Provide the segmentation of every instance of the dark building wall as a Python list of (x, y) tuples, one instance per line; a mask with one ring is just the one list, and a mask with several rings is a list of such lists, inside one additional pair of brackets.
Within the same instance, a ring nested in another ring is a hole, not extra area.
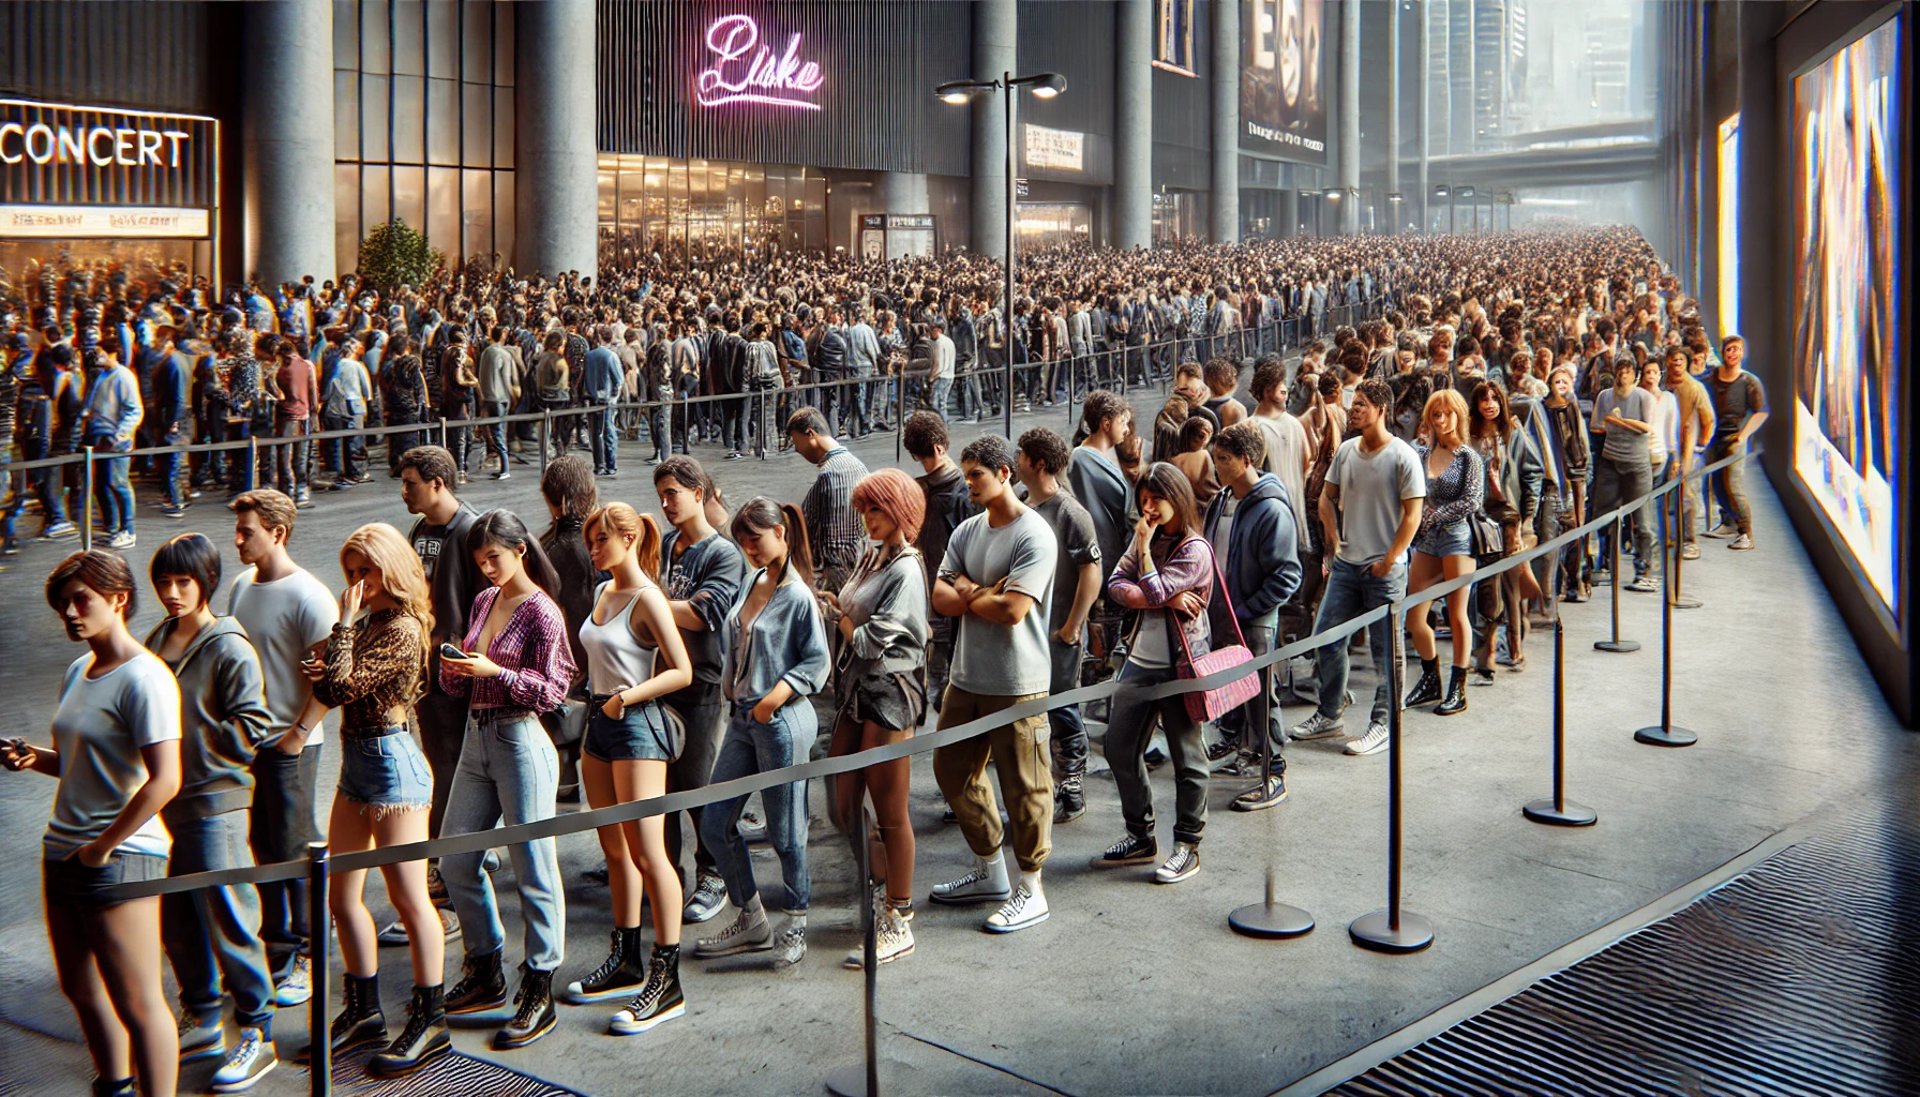
[(199, 114), (217, 114), (218, 71), (210, 45), (219, 33), (216, 6), (192, 2), (110, 0), (98, 3), (68, 3), (39, 0), (0, 0), (0, 90), (14, 96), (92, 105)]
[(1211, 42), (1213, 16), (1212, 3), (1196, 3), (1193, 32), (1195, 77), (1158, 69), (1153, 72), (1153, 184), (1156, 189), (1163, 187), (1206, 191), (1212, 183), (1209, 157), (1212, 110), (1209, 79), (1213, 70)]
[[(604, 151), (820, 167), (965, 175), (969, 162), (968, 112), (939, 103), (931, 90), (940, 82), (970, 76), (971, 26), (969, 5), (958, 3), (889, 3), (878, 0), (714, 6), (669, 2), (634, 3), (599, 0), (597, 49), (599, 147)], [(803, 36), (797, 56), (820, 64), (824, 78), (817, 111), (749, 104), (703, 107), (694, 100), (695, 75), (707, 65), (706, 28), (715, 17), (742, 13), (757, 19), (762, 43), (782, 55), (792, 34)]]

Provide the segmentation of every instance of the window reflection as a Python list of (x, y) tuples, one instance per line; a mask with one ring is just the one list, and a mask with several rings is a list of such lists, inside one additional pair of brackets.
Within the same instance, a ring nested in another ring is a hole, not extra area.
[(803, 167), (604, 154), (599, 158), (601, 263), (610, 266), (656, 252), (668, 258), (702, 257), (749, 248), (824, 248), (827, 244), (826, 177)]

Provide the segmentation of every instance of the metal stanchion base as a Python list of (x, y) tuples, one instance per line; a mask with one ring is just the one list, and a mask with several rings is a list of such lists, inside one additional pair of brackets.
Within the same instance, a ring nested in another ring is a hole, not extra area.
[(1528, 803), (1523, 808), (1523, 815), (1530, 820), (1542, 824), (1575, 827), (1595, 825), (1598, 814), (1592, 809), (1569, 800), (1556, 806), (1554, 800), (1547, 798)]
[(1595, 650), (1612, 653), (1630, 653), (1640, 650), (1642, 645), (1638, 641), (1624, 640), (1608, 640), (1596, 642), (1594, 646)]
[(1400, 926), (1398, 930), (1390, 928), (1388, 910), (1380, 910), (1358, 917), (1349, 926), (1349, 934), (1354, 944), (1376, 951), (1391, 953), (1408, 953), (1425, 949), (1433, 943), (1434, 937), (1431, 920), (1421, 915), (1403, 911), (1400, 916)]
[[(835, 1097), (868, 1097), (866, 1090), (866, 1062), (847, 1062), (828, 1071), (828, 1092)], [(887, 1084), (887, 1078), (895, 1078), (894, 1064), (884, 1056), (879, 1061), (879, 1076), (882, 1090)]]
[(1694, 745), (1697, 741), (1697, 735), (1689, 729), (1677, 726), (1664, 727), (1656, 725), (1638, 729), (1634, 734), (1635, 741), (1645, 744), (1669, 747), (1682, 747)]
[(1230, 912), (1228, 919), (1230, 928), (1241, 935), (1261, 939), (1286, 939), (1304, 935), (1316, 928), (1312, 915), (1303, 909), (1284, 903), (1257, 903), (1243, 906)]
[(1678, 610), (1700, 609), (1703, 605), (1701, 601), (1683, 596), (1675, 596), (1670, 603), (1672, 608)]

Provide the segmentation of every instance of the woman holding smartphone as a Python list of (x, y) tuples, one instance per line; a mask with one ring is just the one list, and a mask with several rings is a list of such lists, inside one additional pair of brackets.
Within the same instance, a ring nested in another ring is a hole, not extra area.
[[(333, 852), (346, 853), (426, 841), (433, 780), (425, 755), (409, 731), (414, 705), (423, 691), (428, 639), (433, 621), (427, 579), (413, 547), (390, 524), (372, 523), (353, 531), (342, 547), (340, 559), (347, 586), (341, 597), (340, 620), (325, 644), (323, 657), (303, 664), (317, 702), (341, 710), (341, 778), (329, 817), (328, 842)], [(416, 860), (381, 867), (390, 899), (407, 929), (414, 982), (408, 1022), (401, 1034), (371, 1059), (369, 1070), (380, 1076), (406, 1075), (451, 1050), (443, 993), (444, 930), (428, 894), (426, 861)], [(364, 901), (365, 869), (335, 873), (328, 897), (346, 969), (344, 1007), (330, 1025), (328, 1039), (335, 1054), (360, 1046), (386, 1042), (386, 1025), (379, 998), (376, 928)]]
[(160, 897), (112, 900), (108, 888), (164, 877), (171, 843), (158, 812), (180, 789), (180, 694), (171, 670), (127, 632), (135, 601), (135, 578), (122, 557), (99, 548), (68, 556), (48, 575), (46, 601), (61, 618), (68, 637), (89, 647), (65, 672), (49, 748), (11, 740), (0, 759), (12, 771), (32, 770), (60, 781), (43, 841), (43, 892), (48, 928), (61, 989), (75, 1008), (98, 1076), (92, 1090), (102, 1097), (172, 1097), (177, 1087), (179, 1039), (162, 987)]
[[(657, 573), (660, 535), (652, 519), (617, 501), (596, 510), (588, 518), (583, 532), (594, 568), (612, 576), (595, 589), (591, 611), (578, 630), (585, 651), (592, 708), (583, 748), (582, 779), (590, 808), (599, 808), (664, 795), (669, 765), (684, 749), (661, 698), (692, 683), (692, 663)], [(597, 830), (607, 862), (615, 925), (610, 954), (592, 973), (568, 987), (569, 1000), (584, 1004), (631, 994), (633, 999), (610, 1020), (611, 1033), (636, 1035), (686, 1012), (678, 974), (683, 889), (667, 849), (664, 818), (656, 815)], [(641, 899), (651, 892), (655, 937), (650, 967), (643, 952)]]
[[(443, 836), (488, 831), (503, 821), (510, 826), (551, 818), (555, 814), (559, 774), (558, 754), (538, 716), (561, 705), (575, 670), (563, 615), (554, 598), (561, 584), (543, 549), (516, 515), (500, 508), (483, 514), (468, 530), (463, 546), (490, 584), (475, 597), (459, 651), (443, 651), (438, 675), (447, 695), (468, 699), (467, 726), (441, 829)], [(564, 955), (565, 903), (555, 837), (508, 846), (521, 903), (526, 952), (513, 1018), (492, 1037), (494, 1050), (513, 1050), (535, 1042), (558, 1022), (550, 982)], [(507, 1004), (503, 928), (491, 879), (483, 867), (484, 850), (443, 856), (440, 869), (457, 911), (467, 947), (462, 976), (445, 999), (448, 1014), (487, 1013)]]
[[(830, 658), (824, 625), (813, 593), (808, 542), (799, 507), (756, 496), (733, 517), (732, 534), (755, 570), (727, 616), (724, 691), (734, 710), (711, 777), (715, 784), (804, 762), (818, 734), (817, 718), (809, 698), (826, 684)], [(806, 855), (807, 822), (806, 785), (799, 781), (762, 790), (770, 840), (782, 867), (786, 923), (776, 939), (758, 895), (752, 864), (736, 825), (747, 798), (742, 796), (710, 805), (701, 820), (702, 837), (714, 856), (738, 915), (719, 935), (699, 941), (695, 955), (712, 958), (750, 951), (776, 950), (775, 967), (789, 967), (803, 958), (810, 885)]]

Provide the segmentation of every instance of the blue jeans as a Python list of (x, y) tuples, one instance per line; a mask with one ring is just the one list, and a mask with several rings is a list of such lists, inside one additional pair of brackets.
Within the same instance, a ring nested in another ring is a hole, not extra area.
[[(488, 709), (469, 712), (464, 744), (441, 826), (442, 837), (490, 830), (502, 822), (513, 825), (554, 817), (558, 781), (558, 754), (538, 719), (521, 711), (496, 718)], [(531, 970), (554, 971), (564, 959), (565, 896), (554, 837), (508, 846), (525, 922), (525, 963)], [(457, 912), (470, 955), (484, 955), (504, 948), (504, 933), (492, 882), (483, 866), (484, 852), (449, 855), (441, 860), (441, 873)]]
[[(1369, 565), (1356, 565), (1337, 558), (1333, 561), (1314, 626), (1316, 632), (1336, 627), (1371, 610), (1405, 596), (1408, 569), (1404, 559), (1397, 561), (1386, 578), (1375, 578)], [(1320, 714), (1332, 720), (1341, 714), (1349, 678), (1348, 642), (1344, 639), (1323, 646), (1316, 652)], [(1368, 641), (1379, 676), (1370, 718), (1374, 722), (1385, 723), (1392, 700), (1388, 662), (1393, 618), (1391, 614), (1367, 627)]]
[[(747, 708), (735, 707), (709, 781), (714, 784), (787, 767), (806, 760), (818, 734), (817, 717), (811, 704), (801, 697), (777, 710), (770, 725), (754, 723)], [(780, 861), (784, 888), (782, 909), (789, 913), (806, 913), (810, 902), (810, 879), (806, 856), (808, 823), (806, 783), (799, 782), (767, 788), (760, 793), (767, 816), (768, 838)], [(737, 908), (747, 906), (758, 894), (748, 850), (736, 827), (747, 797), (742, 796), (708, 805), (699, 821), (702, 837), (727, 885), (728, 896)]]
[[(503, 421), (485, 427), (491, 448), (500, 461), (500, 470), (504, 472), (508, 469), (510, 461), (507, 449), (507, 424)], [(486, 406), (486, 414), (491, 417), (508, 415), (511, 406), (506, 401), (489, 401)]]
[[(245, 884), (206, 888), (163, 896), (162, 935), (166, 954), (175, 974), (183, 1010), (199, 1020), (217, 1019), (223, 1010), (222, 980), (235, 1002), (237, 1025), (269, 1030), (275, 1009), (274, 991), (260, 934), (261, 910), (255, 886)], [(243, 809), (194, 819), (168, 819), (167, 824), (173, 838), (169, 876), (254, 866), (248, 841), (250, 811)]]
[[(1079, 704), (1055, 706), (1046, 713), (1050, 727), (1051, 757), (1055, 778), (1060, 779), (1085, 776), (1089, 752), (1089, 741)], [(1061, 694), (1077, 688), (1079, 684), (1083, 645), (1079, 643), (1069, 645), (1050, 638), (1050, 693)]]
[[(130, 458), (121, 456), (98, 459), (95, 472), (95, 492), (96, 500), (101, 509), (104, 528), (109, 535), (133, 531), (135, 501), (129, 478)], [(118, 452), (123, 448), (105, 436), (96, 436), (89, 440), (97, 452)]]
[(596, 471), (615, 471), (617, 462), (617, 420), (610, 403), (596, 403), (590, 418), (591, 443)]
[(934, 380), (931, 384), (930, 405), (933, 411), (944, 419), (948, 416), (949, 399), (953, 383), (950, 375)]

